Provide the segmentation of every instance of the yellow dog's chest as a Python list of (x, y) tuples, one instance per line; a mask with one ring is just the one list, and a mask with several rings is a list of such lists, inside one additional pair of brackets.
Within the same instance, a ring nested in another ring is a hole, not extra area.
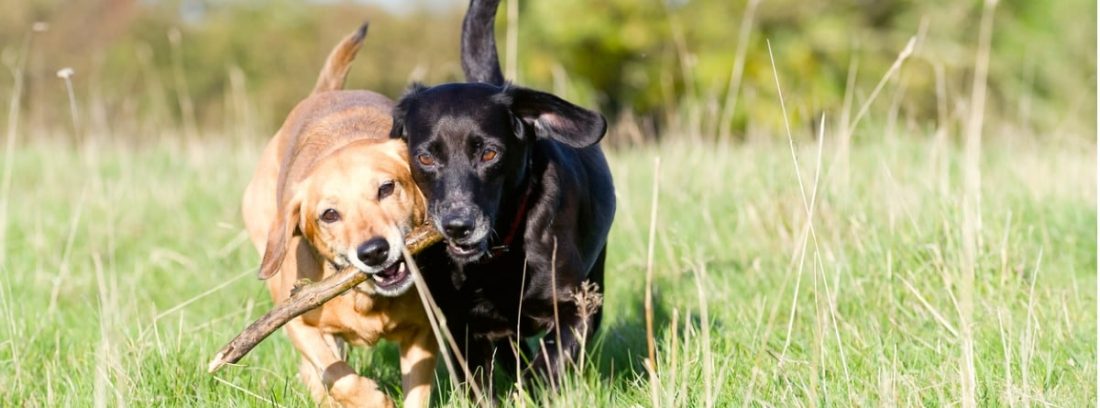
[(418, 302), (417, 293), (413, 290), (397, 298), (384, 298), (365, 294), (357, 290), (352, 290), (327, 302), (321, 308), (302, 315), (304, 322), (319, 328), (325, 332), (337, 335), (352, 344), (372, 346), (382, 339), (398, 341), (409, 331), (428, 324), (419, 304), (411, 301)]

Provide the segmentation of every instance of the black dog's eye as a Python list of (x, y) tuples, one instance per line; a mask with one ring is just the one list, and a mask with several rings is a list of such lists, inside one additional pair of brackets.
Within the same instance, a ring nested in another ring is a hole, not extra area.
[(426, 166), (430, 166), (435, 164), (435, 159), (426, 153), (422, 153), (417, 156), (417, 160), (421, 165)]
[(339, 221), (341, 218), (340, 214), (334, 209), (326, 209), (321, 215), (320, 219), (326, 223), (333, 223)]
[(395, 187), (395, 183), (392, 181), (386, 181), (379, 186), (378, 193), (378, 200), (381, 200), (391, 195), (394, 191)]
[(498, 153), (495, 149), (489, 148), (483, 151), (481, 158), (481, 162), (487, 162), (491, 161), (497, 157)]

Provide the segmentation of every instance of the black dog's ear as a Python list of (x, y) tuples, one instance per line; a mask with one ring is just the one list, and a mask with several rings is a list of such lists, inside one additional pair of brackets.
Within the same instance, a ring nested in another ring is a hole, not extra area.
[(515, 136), (522, 141), (525, 139), (525, 124), (524, 120), (514, 113), (512, 113), (512, 128)]
[(506, 87), (498, 97), (498, 102), (508, 105), (511, 111), (523, 121), (533, 127), (537, 137), (548, 138), (558, 141), (575, 148), (584, 148), (598, 143), (603, 137), (606, 130), (606, 121), (601, 114), (582, 108), (549, 93), (518, 87)]
[(390, 135), (391, 138), (406, 138), (405, 130), (406, 126), (405, 120), (408, 112), (411, 107), (416, 101), (422, 91), (427, 88), (421, 83), (413, 83), (406, 91), (392, 111), (392, 125)]

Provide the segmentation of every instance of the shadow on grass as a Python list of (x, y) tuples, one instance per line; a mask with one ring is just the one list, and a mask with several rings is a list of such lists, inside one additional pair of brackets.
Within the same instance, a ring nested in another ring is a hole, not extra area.
[[(621, 315), (611, 321), (606, 320), (597, 333), (596, 339), (588, 348), (588, 352), (601, 378), (616, 385), (633, 382), (636, 378), (647, 376), (644, 363), (648, 355), (645, 314), (644, 316), (645, 304), (643, 295), (630, 301), (629, 306), (619, 310)], [(654, 292), (653, 307), (653, 321), (654, 337), (657, 349), (662, 347), (661, 340), (669, 330), (671, 312), (667, 302), (662, 301), (660, 294)]]
[[(590, 367), (594, 368), (601, 380), (609, 383), (611, 387), (631, 386), (635, 380), (646, 376), (644, 361), (648, 355), (644, 311), (644, 296), (629, 300), (628, 306), (617, 308), (618, 316), (613, 319), (605, 318), (593, 341), (588, 345), (587, 350)], [(353, 348), (349, 359), (353, 367), (357, 367), (360, 375), (374, 379), (387, 394), (395, 397), (402, 395), (398, 347), (394, 343), (383, 341), (371, 348)], [(663, 348), (662, 340), (670, 329), (671, 311), (668, 302), (664, 301), (659, 293), (654, 293), (653, 310), (654, 324), (654, 337), (659, 350)], [(449, 375), (444, 364), (439, 363), (436, 372), (437, 385), (433, 391), (433, 406), (444, 404), (456, 397), (454, 390), (450, 385)], [(495, 394), (502, 397), (511, 389), (513, 378), (498, 372), (494, 379)], [(697, 328), (700, 323), (695, 315), (689, 317)], [(534, 389), (545, 388), (535, 384)]]

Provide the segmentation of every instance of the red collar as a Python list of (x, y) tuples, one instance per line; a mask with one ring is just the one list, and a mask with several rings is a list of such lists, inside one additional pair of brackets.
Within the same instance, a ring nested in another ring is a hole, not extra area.
[(504, 237), (501, 244), (490, 248), (489, 254), (490, 258), (501, 256), (509, 251), (515, 239), (520, 232), (520, 227), (524, 224), (529, 206), (529, 201), (532, 189), (530, 183), (528, 183), (522, 196), (514, 218), (508, 232)]

